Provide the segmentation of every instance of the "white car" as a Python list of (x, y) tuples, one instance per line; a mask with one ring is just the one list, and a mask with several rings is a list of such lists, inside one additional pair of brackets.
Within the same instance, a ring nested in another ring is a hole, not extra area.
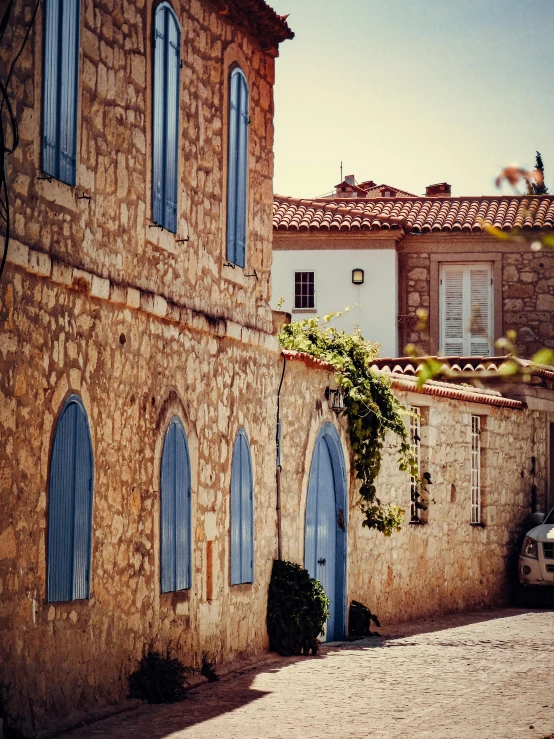
[(524, 589), (522, 595), (530, 595), (532, 590), (538, 593), (539, 589), (550, 586), (554, 590), (554, 508), (545, 519), (543, 513), (534, 513), (530, 520), (536, 525), (528, 531), (524, 539), (518, 563), (519, 583)]

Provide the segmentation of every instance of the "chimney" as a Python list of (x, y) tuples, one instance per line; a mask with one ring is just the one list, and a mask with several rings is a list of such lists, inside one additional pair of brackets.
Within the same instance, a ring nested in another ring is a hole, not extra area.
[(431, 185), (426, 187), (426, 197), (451, 197), (451, 185), (446, 182)]
[(351, 174), (352, 175), (347, 175), (345, 176), (344, 181), (348, 184), (352, 186), (355, 186), (355, 175)]

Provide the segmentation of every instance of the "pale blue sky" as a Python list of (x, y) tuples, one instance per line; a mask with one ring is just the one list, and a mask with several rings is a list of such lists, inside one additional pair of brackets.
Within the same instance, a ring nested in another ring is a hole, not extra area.
[(450, 181), (454, 195), (474, 195), (498, 193), (493, 181), (503, 166), (513, 163), (532, 168), (536, 149), (542, 151), (548, 188), (554, 194), (554, 0), (268, 0), (279, 14), (291, 13), (288, 22), (296, 34), (295, 40), (282, 43), (276, 65), (275, 193), (309, 197), (327, 193), (339, 180), (341, 159), (344, 174), (355, 174), (358, 181), (371, 179), (421, 194), (429, 183)]

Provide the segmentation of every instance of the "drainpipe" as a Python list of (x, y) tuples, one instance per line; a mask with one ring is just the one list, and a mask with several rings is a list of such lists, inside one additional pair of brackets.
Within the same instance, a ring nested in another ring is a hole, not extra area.
[(282, 351), (283, 362), (283, 366), (281, 378), (277, 395), (277, 413), (276, 436), (276, 505), (277, 527), (277, 556), (278, 560), (282, 560), (282, 532), (281, 509), (281, 460), (280, 456), (281, 452), (281, 431), (280, 408), (280, 395), (284, 378), (286, 366), (286, 356)]

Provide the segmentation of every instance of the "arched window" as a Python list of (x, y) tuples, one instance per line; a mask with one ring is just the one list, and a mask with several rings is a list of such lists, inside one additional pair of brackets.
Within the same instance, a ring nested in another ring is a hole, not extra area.
[(228, 261), (241, 267), (245, 267), (247, 194), (249, 100), (249, 92), (245, 76), (239, 67), (233, 67), (230, 78), (228, 146), (227, 208), (227, 227), (226, 248)]
[(181, 30), (175, 13), (167, 2), (163, 2), (156, 8), (154, 26), (154, 71), (153, 94), (153, 166), (152, 173), (153, 195), (153, 221), (171, 232), (177, 232), (178, 165), (179, 105), (180, 48)]
[(254, 546), (253, 523), (253, 485), (250, 449), (246, 432), (242, 428), (237, 435), (234, 446), (232, 464), (231, 493), (231, 530), (230, 534), (231, 544), (230, 558), (231, 562), (231, 584), (248, 583), (253, 583), (253, 566)]
[(46, 0), (44, 18), (43, 114), (42, 129), (42, 168), (45, 173), (70, 185), (76, 185), (77, 117), (79, 59), (80, 0)]
[(48, 539), (47, 596), (49, 602), (68, 601), (90, 598), (93, 485), (93, 453), (89, 427), (86, 412), (79, 397), (73, 394), (66, 402), (56, 426), (50, 469)]
[(191, 584), (191, 481), (189, 452), (185, 432), (179, 419), (175, 416), (170, 423), (165, 436), (161, 465), (161, 592), (172, 592), (190, 588)]

